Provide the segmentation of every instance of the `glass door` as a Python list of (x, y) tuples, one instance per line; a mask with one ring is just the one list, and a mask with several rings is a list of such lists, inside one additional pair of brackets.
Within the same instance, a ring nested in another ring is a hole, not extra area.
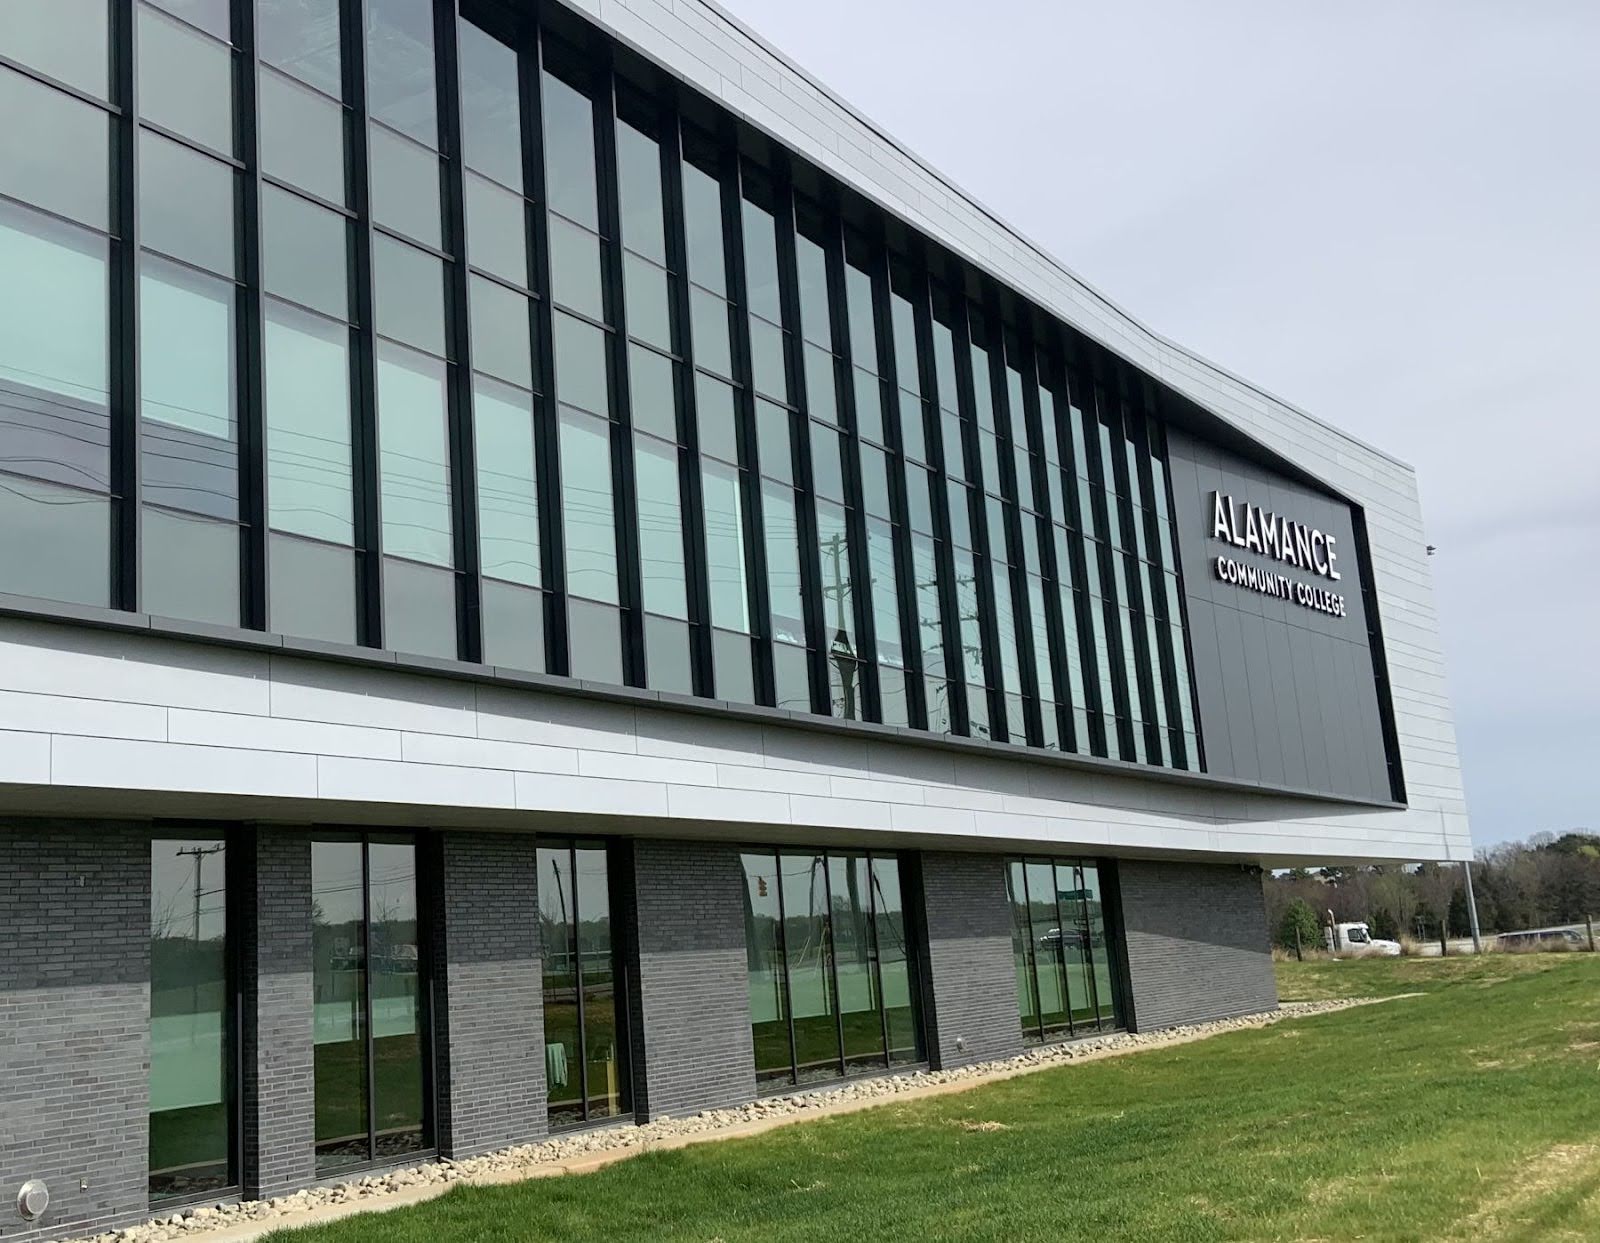
[(218, 837), (161, 838), (151, 841), (151, 942), (149, 1115), (149, 1192), (152, 1203), (215, 1194), (234, 1186), (233, 1069), (236, 1045), (227, 907), (227, 845)]
[(542, 945), (546, 1076), (550, 1129), (560, 1129), (620, 1116), (629, 1108), (626, 1006), (622, 972), (612, 925), (611, 879), (606, 845), (596, 841), (542, 839), (537, 851), (537, 882)]
[(424, 959), (419, 921), (417, 849), (413, 838), (366, 835), (312, 842), (315, 1083), (315, 1131), (318, 1174), (327, 1174), (353, 1166), (402, 1158), (432, 1148), (427, 1067), (428, 1018), (424, 999)]

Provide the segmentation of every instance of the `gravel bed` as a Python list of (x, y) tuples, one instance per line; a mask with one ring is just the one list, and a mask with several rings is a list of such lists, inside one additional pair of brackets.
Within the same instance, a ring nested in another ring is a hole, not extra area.
[(639, 1151), (668, 1140), (729, 1130), (776, 1117), (814, 1113), (844, 1103), (880, 1100), (937, 1086), (1059, 1065), (1105, 1053), (1166, 1045), (1234, 1030), (1264, 1027), (1286, 1019), (1336, 1011), (1368, 1003), (1372, 998), (1283, 1003), (1277, 1012), (1176, 1027), (1145, 1034), (1119, 1033), (1031, 1048), (1020, 1056), (941, 1071), (920, 1070), (877, 1076), (759, 1099), (747, 1105), (636, 1125), (626, 1124), (565, 1135), (464, 1160), (442, 1159), (307, 1189), (273, 1199), (188, 1208), (126, 1229), (89, 1237), (81, 1243), (158, 1243), (252, 1223), (274, 1228), (296, 1225), (293, 1219), (319, 1207), (369, 1200), (378, 1208), (383, 1197), (414, 1188), (490, 1178), (499, 1181), (600, 1154)]

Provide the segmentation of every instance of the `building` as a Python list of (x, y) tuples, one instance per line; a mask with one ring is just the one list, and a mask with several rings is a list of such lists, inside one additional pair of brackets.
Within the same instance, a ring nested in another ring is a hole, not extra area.
[(847, 1074), (990, 1059), (1108, 1025), (1145, 1029), (1274, 1007), (1259, 870), (1275, 863), (1466, 858), (1469, 841), (1412, 470), (1153, 335), (702, 0), (5, 0), (0, 17), (0, 421), (0, 1240), (58, 1238), (130, 1223), (187, 1199), (274, 1195), (384, 1162), (483, 1152), (567, 1127), (692, 1111)]

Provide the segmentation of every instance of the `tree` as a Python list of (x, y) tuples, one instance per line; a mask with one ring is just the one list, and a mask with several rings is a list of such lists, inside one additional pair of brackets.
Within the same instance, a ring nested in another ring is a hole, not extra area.
[(1459, 866), (1422, 865), (1415, 877), (1418, 900), (1423, 910), (1438, 921), (1441, 951), (1448, 954), (1448, 924), (1451, 906), (1461, 883), (1461, 874)]
[[(1419, 899), (1410, 876), (1396, 869), (1374, 877), (1370, 889), (1370, 902), (1374, 925), (1383, 927), (1386, 933), (1393, 929), (1391, 935), (1410, 934)], [(1388, 915), (1388, 920), (1377, 918), (1379, 912)]]
[(1315, 947), (1321, 943), (1321, 927), (1315, 911), (1305, 899), (1296, 897), (1286, 906), (1278, 928), (1278, 941), (1283, 948), (1292, 950), (1300, 946)]

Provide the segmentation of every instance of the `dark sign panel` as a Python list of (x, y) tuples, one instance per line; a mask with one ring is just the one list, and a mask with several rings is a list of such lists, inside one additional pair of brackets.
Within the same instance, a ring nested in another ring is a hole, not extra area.
[(1363, 598), (1355, 525), (1348, 503), (1175, 430), (1168, 439), (1174, 510), (1194, 663), (1197, 699), (1209, 771), (1274, 785), (1387, 803), (1392, 797), (1379, 699)]

